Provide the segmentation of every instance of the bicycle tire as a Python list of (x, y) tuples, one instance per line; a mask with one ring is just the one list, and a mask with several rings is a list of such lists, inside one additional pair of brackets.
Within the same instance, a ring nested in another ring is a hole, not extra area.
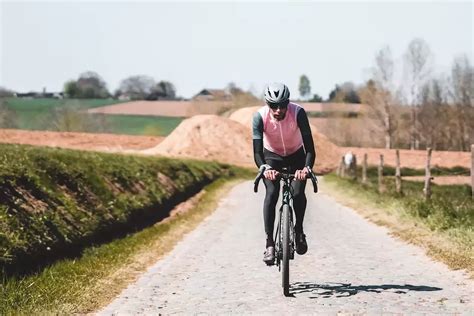
[(289, 296), (289, 275), (290, 249), (290, 213), (291, 211), (290, 206), (285, 204), (282, 211), (282, 232), (281, 230), (282, 236), (282, 282), (283, 292), (285, 296)]

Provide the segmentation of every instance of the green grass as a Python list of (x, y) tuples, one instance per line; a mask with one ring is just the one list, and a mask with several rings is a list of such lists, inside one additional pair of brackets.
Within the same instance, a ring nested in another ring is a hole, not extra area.
[[(453, 175), (470, 176), (470, 170), (471, 169), (459, 166), (450, 168), (442, 167), (432, 167), (431, 172), (432, 176), (446, 176)], [(401, 168), (401, 176), (421, 176), (425, 175), (425, 170), (423, 169)], [(377, 179), (378, 172), (377, 167), (369, 167), (367, 170), (367, 174), (369, 178), (373, 179)], [(384, 166), (383, 171), (384, 176), (395, 176), (395, 168), (390, 166)], [(362, 173), (362, 167), (358, 165), (358, 169), (357, 171), (360, 176)]]
[[(433, 230), (442, 230), (462, 228), (467, 229), (474, 227), (474, 202), (471, 196), (471, 187), (468, 185), (440, 185), (432, 184), (432, 198), (426, 201), (423, 197), (423, 191), (424, 183), (420, 182), (406, 181), (402, 181), (403, 192), (400, 194), (396, 192), (395, 181), (391, 178), (384, 178), (384, 183), (386, 187), (386, 192), (382, 194), (378, 194), (378, 187), (377, 168), (372, 167), (367, 170), (368, 184), (364, 186), (360, 185), (360, 189), (376, 194), (376, 199), (381, 200), (400, 199), (404, 205), (404, 211), (412, 216), (422, 221)], [(454, 173), (465, 172), (464, 168), (458, 167), (450, 169), (441, 169), (436, 173), (439, 175), (448, 175)], [(359, 182), (345, 178), (340, 180), (352, 185), (359, 185)], [(420, 175), (424, 174), (424, 170), (412, 170), (411, 175)], [(394, 173), (387, 170), (387, 174), (393, 175)], [(408, 172), (402, 172), (406, 176)]]
[(124, 233), (140, 229), (166, 215), (172, 206), (193, 194), (203, 186), (221, 177), (231, 176), (238, 172), (231, 166), (208, 162), (125, 155), (118, 155), (92, 152), (2, 144), (0, 150), (0, 270), (4, 269), (16, 273), (22, 273), (42, 263), (58, 257), (75, 254), (84, 246), (98, 242), (102, 242)]
[[(152, 261), (169, 251), (178, 240), (185, 234), (190, 231), (215, 208), (221, 195), (226, 189), (226, 183), (236, 178), (232, 177), (225, 179), (221, 179), (206, 187), (204, 196), (199, 199), (199, 203), (189, 212), (177, 216), (166, 222), (160, 223), (136, 233), (101, 246), (88, 248), (82, 254), (80, 258), (64, 260), (48, 267), (39, 273), (27, 277), (4, 279), (0, 291), (0, 314), (68, 314), (93, 312), (105, 304), (123, 289), (130, 280), (127, 273), (144, 271), (147, 266), (138, 259), (145, 253), (151, 257)], [(243, 169), (239, 175), (248, 176), (248, 172)], [(135, 267), (131, 271), (130, 266)]]
[(122, 102), (111, 99), (72, 99), (66, 99), (62, 100), (56, 99), (28, 99), (8, 98), (4, 101), (4, 105), (13, 112), (12, 117), (14, 127), (19, 129), (28, 130), (67, 131), (75, 132), (108, 133), (134, 135), (167, 136), (184, 119), (177, 117), (122, 115), (87, 114), (82, 111), (92, 108), (120, 103)]
[(109, 132), (117, 134), (139, 135), (162, 136), (167, 136), (180, 124), (183, 118), (175, 117), (153, 116), (122, 115), (121, 115), (107, 115), (105, 119), (109, 127)]
[[(121, 103), (121, 101), (110, 99), (40, 99), (7, 98), (2, 101), (5, 107), (13, 112), (14, 127), (19, 129), (30, 130), (55, 130), (54, 124), (55, 122), (55, 110), (66, 107), (78, 111), (85, 110), (91, 108)], [(80, 130), (84, 132), (88, 130)], [(95, 132), (98, 130), (94, 130), (91, 132)]]
[(70, 105), (81, 109), (85, 109), (104, 106), (114, 104), (122, 103), (124, 101), (120, 101), (112, 99), (62, 99), (42, 98), (34, 99), (12, 98), (6, 98), (4, 101), (7, 107), (18, 112), (29, 111), (48, 111), (57, 107), (66, 105)]

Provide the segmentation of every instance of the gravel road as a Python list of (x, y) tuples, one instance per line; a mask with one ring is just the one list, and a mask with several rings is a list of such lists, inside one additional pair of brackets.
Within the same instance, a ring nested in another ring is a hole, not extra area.
[(313, 194), (310, 182), (307, 189), (308, 205), (304, 226), (309, 246), (307, 254), (303, 256), (296, 255), (290, 266), (290, 292), (294, 297), (283, 297), (281, 285), (281, 276), (276, 267), (268, 267), (261, 261), (264, 248), (264, 240), (262, 206), (264, 191), (262, 184), (258, 194), (253, 194), (251, 182), (245, 182), (236, 186), (221, 202), (217, 210), (190, 233), (164, 258), (156, 263), (133, 284), (123, 291), (111, 304), (101, 311), (99, 315), (174, 314), (363, 314), (395, 313), (400, 314), (474, 314), (474, 283), (463, 271), (451, 271), (445, 265), (429, 259), (421, 249), (390, 237), (386, 229), (366, 221), (352, 210), (339, 204), (323, 193)]

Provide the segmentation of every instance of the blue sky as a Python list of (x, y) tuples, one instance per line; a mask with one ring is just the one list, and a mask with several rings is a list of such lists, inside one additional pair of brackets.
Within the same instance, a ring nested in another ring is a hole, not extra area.
[(471, 1), (459, 2), (448, 1), (438, 2), (359, 2), (353, 1), (337, 2), (248, 2), (154, 1), (138, 2), (90, 1), (16, 2), (2, 1), (0, 5), (0, 85), (18, 91), (41, 90), (44, 86), (49, 91), (61, 90), (65, 81), (77, 78), (80, 73), (89, 70), (95, 71), (103, 77), (112, 92), (117, 88), (121, 80), (131, 75), (144, 74), (159, 80), (168, 80), (176, 85), (179, 96), (190, 97), (203, 88), (223, 88), (231, 81), (245, 89), (252, 89), (258, 94), (268, 82), (279, 81), (287, 83), (294, 96), (298, 95), (297, 91), (299, 76), (304, 73), (310, 78), (312, 92), (326, 97), (335, 84), (350, 81), (361, 83), (368, 79), (375, 53), (385, 45), (389, 45), (397, 62), (401, 62), (402, 56), (412, 38), (421, 37), (428, 43), (433, 54), (435, 72), (448, 72), (454, 57), (466, 53), (473, 62), (473, 5)]

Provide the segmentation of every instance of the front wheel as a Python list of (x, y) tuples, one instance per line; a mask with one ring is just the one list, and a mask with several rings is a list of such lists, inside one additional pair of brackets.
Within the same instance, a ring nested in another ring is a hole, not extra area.
[(285, 296), (289, 296), (289, 272), (290, 250), (291, 252), (290, 245), (290, 215), (291, 210), (289, 205), (284, 205), (282, 212), (282, 231), (281, 229), (282, 235), (282, 282), (283, 292)]

